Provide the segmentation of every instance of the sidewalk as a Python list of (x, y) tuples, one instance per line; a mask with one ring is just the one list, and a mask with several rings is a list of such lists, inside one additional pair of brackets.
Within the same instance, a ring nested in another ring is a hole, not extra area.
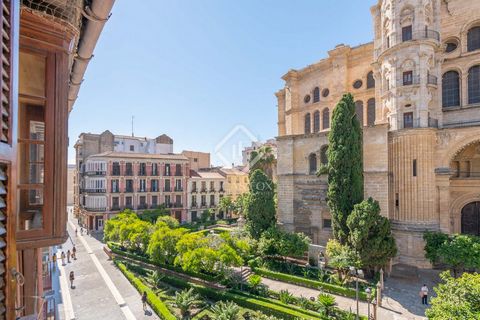
[[(132, 319), (153, 320), (160, 319), (150, 310), (144, 313), (140, 296), (136, 290), (113, 264), (103, 251), (103, 243), (92, 236), (79, 234), (80, 228), (70, 219), (67, 227), (70, 237), (64, 245), (57, 250), (59, 264), (61, 264), (60, 253), (71, 251), (74, 243), (77, 250), (77, 260), (72, 260), (63, 267), (65, 272), (61, 276), (67, 280), (68, 286), (68, 291), (62, 294), (64, 298), (66, 294), (70, 295), (75, 319), (80, 320), (87, 319), (91, 320), (120, 319), (134, 320)], [(70, 288), (70, 283), (68, 279), (70, 271), (75, 271), (74, 289)], [(64, 303), (57, 308), (61, 319), (65, 319)], [(79, 229), (76, 237), (74, 228)]]
[[(393, 304), (390, 298), (382, 298), (383, 307), (377, 309), (377, 319), (382, 320), (407, 320), (427, 319), (426, 318), (413, 314), (406, 310), (399, 304)], [(275, 291), (288, 290), (293, 296), (300, 297), (302, 296), (308, 298), (313, 297), (317, 298), (321, 291), (296, 285), (275, 280), (268, 279), (262, 277), (262, 283), (266, 285), (271, 289)], [(356, 312), (356, 303), (355, 299), (351, 299), (343, 296), (334, 295), (338, 307), (343, 310), (350, 311), (354, 313)], [(368, 307), (366, 302), (359, 302), (359, 314), (366, 316)], [(373, 307), (370, 303), (370, 313), (373, 314)]]

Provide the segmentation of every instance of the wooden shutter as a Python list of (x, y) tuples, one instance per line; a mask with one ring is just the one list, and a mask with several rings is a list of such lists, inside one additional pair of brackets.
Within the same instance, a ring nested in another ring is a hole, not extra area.
[(9, 0), (4, 0), (2, 3), (1, 23), (2, 27), (1, 38), (1, 126), (0, 141), (6, 143), (11, 143), (10, 131), (11, 121), (10, 122), (11, 108), (11, 60), (12, 62), (11, 55), (12, 19), (11, 4)]

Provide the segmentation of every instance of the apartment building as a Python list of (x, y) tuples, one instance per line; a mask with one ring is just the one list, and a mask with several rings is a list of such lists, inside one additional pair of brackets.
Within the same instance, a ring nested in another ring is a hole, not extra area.
[(187, 221), (187, 181), (190, 172), (188, 158), (179, 154), (153, 154), (108, 151), (103, 153), (88, 156), (84, 163), (80, 163), (78, 194), (79, 203), (78, 210), (79, 221), (88, 229), (94, 231), (102, 231), (106, 220), (125, 209), (130, 209), (140, 213), (145, 210), (152, 209), (164, 205), (178, 221), (183, 222)]
[(245, 167), (243, 171), (237, 168), (220, 168), (215, 170), (225, 178), (225, 195), (230, 196), (234, 200), (240, 195), (249, 192), (249, 177)]
[(192, 151), (184, 150), (181, 154), (187, 157), (189, 160), (190, 169), (196, 171), (204, 169), (209, 169), (211, 165), (210, 162), (210, 153), (196, 151)]
[(217, 172), (209, 171), (197, 171), (191, 170), (188, 183), (188, 210), (187, 221), (190, 222), (196, 221), (200, 219), (203, 212), (208, 209), (212, 210), (215, 216), (215, 219), (220, 219), (224, 218), (224, 212), (218, 208), (219, 201), (226, 193), (226, 178)]

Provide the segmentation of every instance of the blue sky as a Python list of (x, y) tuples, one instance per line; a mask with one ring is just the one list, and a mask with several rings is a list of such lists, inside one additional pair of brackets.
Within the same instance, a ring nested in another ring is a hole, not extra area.
[(300, 68), (324, 58), (335, 45), (343, 43), (353, 46), (370, 41), (373, 37), (370, 9), (376, 0), (305, 0), (301, 1), (281, 0), (149, 0), (133, 1), (117, 0), (111, 17), (104, 29), (89, 66), (76, 103), (70, 115), (69, 130), (70, 145), (69, 163), (74, 163), (73, 145), (81, 132), (99, 133), (107, 129), (116, 134), (131, 134), (131, 115), (135, 116), (134, 135), (153, 137), (165, 133), (174, 139), (174, 152), (180, 152), (185, 149), (212, 152), (212, 162), (219, 164), (221, 160), (215, 154), (219, 144), (238, 124), (260, 140), (276, 137), (277, 131), (276, 99), (274, 93), (284, 85), (280, 77), (291, 68)]

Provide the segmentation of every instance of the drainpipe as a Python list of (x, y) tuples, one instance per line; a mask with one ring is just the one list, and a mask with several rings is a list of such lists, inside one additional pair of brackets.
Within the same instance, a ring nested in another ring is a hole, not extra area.
[(86, 6), (82, 13), (86, 20), (79, 41), (75, 55), (70, 77), (68, 97), (68, 109), (70, 113), (77, 98), (84, 75), (89, 62), (93, 56), (93, 52), (106, 21), (109, 19), (111, 10), (114, 4), (115, 0), (93, 0), (90, 7)]

